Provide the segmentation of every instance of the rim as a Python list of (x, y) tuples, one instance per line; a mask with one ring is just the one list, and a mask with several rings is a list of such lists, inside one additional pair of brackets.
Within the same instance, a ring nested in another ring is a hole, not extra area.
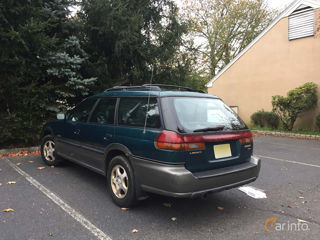
[(127, 193), (128, 189), (128, 176), (124, 168), (120, 165), (115, 165), (117, 166), (114, 166), (111, 172), (111, 184), (112, 190), (114, 194), (116, 197), (121, 199), (125, 197)]
[(55, 148), (55, 143), (51, 140), (49, 140), (45, 142), (43, 149), (43, 153), (44, 157), (46, 160), (51, 162), (55, 160), (54, 154)]

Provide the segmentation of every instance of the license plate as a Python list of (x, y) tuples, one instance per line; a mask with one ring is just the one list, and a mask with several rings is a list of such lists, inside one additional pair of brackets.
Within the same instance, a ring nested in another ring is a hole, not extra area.
[(230, 144), (223, 144), (219, 145), (215, 145), (213, 146), (215, 158), (218, 159), (223, 158), (230, 157), (232, 156), (231, 151)]

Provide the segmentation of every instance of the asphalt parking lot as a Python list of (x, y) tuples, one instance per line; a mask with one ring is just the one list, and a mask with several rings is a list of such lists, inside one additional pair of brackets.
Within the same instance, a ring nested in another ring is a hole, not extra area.
[[(205, 199), (176, 199), (153, 195), (135, 208), (126, 210), (121, 209), (113, 204), (107, 191), (104, 177), (72, 163), (67, 163), (60, 167), (52, 168), (36, 169), (44, 165), (38, 155), (0, 159), (0, 217), (0, 239), (6, 240), (17, 239), (74, 239), (78, 240), (85, 239), (319, 239), (320, 233), (320, 141), (313, 141), (262, 136), (255, 138), (255, 155), (261, 156), (262, 162), (261, 172), (257, 181), (248, 185), (263, 191), (268, 198), (256, 199), (244, 193), (238, 189), (234, 189), (210, 195)], [(268, 218), (276, 218), (274, 225), (267, 224), (267, 229), (273, 232), (266, 232), (265, 223)], [(2, 210), (12, 208), (14, 212), (3, 212)], [(7, 183), (14, 180), (14, 184)], [(139, 230), (133, 233), (133, 229)]]

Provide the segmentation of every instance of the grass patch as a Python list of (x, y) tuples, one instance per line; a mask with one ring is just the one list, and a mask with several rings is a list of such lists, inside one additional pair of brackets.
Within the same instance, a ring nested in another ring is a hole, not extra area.
[(288, 133), (300, 134), (313, 135), (320, 135), (320, 131), (306, 130), (300, 129), (296, 130), (288, 131), (281, 129), (274, 129), (266, 127), (254, 126), (253, 126), (248, 127), (252, 130), (269, 131), (275, 132)]

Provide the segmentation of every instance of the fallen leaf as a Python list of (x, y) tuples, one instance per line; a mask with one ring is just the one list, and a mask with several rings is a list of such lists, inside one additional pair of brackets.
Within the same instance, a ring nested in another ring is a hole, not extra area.
[(31, 163), (35, 162), (31, 160), (27, 162)]
[(289, 205), (286, 207), (291, 208), (293, 208)]
[(7, 184), (15, 184), (17, 182), (15, 181), (8, 181)]
[(136, 229), (132, 229), (132, 233), (136, 233), (140, 231)]
[(127, 208), (121, 208), (121, 210), (125, 211), (129, 209)]
[(3, 212), (14, 212), (14, 209), (10, 208), (6, 209), (4, 209)]
[(33, 151), (21, 150), (20, 152), (14, 153), (0, 154), (0, 158), (5, 157), (15, 157), (22, 156), (35, 155), (39, 155), (40, 153), (40, 151)]
[(172, 207), (172, 203), (168, 203), (170, 202), (166, 203), (163, 203), (163, 207), (164, 206), (169, 208)]
[(20, 163), (16, 163), (17, 166), (19, 166), (23, 163), (18, 162)]
[(217, 206), (217, 209), (221, 211), (225, 210), (224, 209), (223, 207), (219, 206)]
[(297, 219), (298, 221), (304, 223), (309, 223), (306, 221), (301, 219)]
[(55, 166), (53, 165), (51, 166), (49, 167), (51, 168), (55, 168)]
[(39, 167), (36, 169), (41, 170), (45, 169), (45, 167), (43, 166)]
[(172, 221), (176, 221), (178, 219), (176, 217), (172, 217), (171, 219)]

